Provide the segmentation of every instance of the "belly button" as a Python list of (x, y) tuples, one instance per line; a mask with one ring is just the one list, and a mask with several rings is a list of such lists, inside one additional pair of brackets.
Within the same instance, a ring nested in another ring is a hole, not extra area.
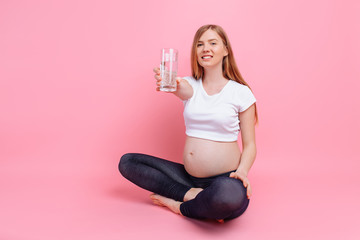
[(190, 152), (190, 155), (193, 155), (193, 152)]

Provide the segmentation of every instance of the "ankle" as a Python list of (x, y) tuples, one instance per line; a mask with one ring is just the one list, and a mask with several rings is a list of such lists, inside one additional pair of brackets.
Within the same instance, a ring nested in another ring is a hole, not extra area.
[(187, 192), (186, 193), (183, 200), (185, 201), (183, 202), (188, 201), (193, 199), (204, 189), (200, 188), (193, 188), (189, 189), (189, 191)]

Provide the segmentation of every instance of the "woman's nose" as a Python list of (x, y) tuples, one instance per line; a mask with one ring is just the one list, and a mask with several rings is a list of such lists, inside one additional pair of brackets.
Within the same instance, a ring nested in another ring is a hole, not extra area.
[(205, 52), (209, 51), (209, 45), (205, 44), (204, 45), (203, 52)]

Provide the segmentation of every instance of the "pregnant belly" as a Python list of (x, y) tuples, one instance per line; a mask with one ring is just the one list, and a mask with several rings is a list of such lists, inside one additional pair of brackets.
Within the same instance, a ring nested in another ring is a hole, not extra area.
[(191, 175), (195, 177), (208, 177), (234, 170), (239, 166), (241, 153), (237, 142), (219, 142), (203, 139), (191, 137), (187, 136), (184, 150), (184, 154), (183, 158), (186, 171)]

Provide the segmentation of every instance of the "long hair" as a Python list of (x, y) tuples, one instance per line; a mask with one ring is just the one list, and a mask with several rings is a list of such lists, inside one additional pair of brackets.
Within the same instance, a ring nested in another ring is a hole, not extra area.
[[(216, 25), (204, 25), (198, 29), (194, 37), (191, 52), (191, 62), (192, 76), (197, 80), (204, 76), (204, 68), (198, 63), (197, 58), (197, 44), (200, 38), (204, 32), (210, 29), (216, 32), (221, 38), (224, 45), (227, 49), (228, 55), (223, 58), (222, 67), (223, 77), (229, 80), (233, 80), (248, 87), (252, 91), (249, 85), (245, 81), (241, 75), (238, 69), (231, 46), (230, 42), (224, 30), (220, 26)], [(258, 117), (257, 108), (255, 102), (255, 125), (258, 124)]]

